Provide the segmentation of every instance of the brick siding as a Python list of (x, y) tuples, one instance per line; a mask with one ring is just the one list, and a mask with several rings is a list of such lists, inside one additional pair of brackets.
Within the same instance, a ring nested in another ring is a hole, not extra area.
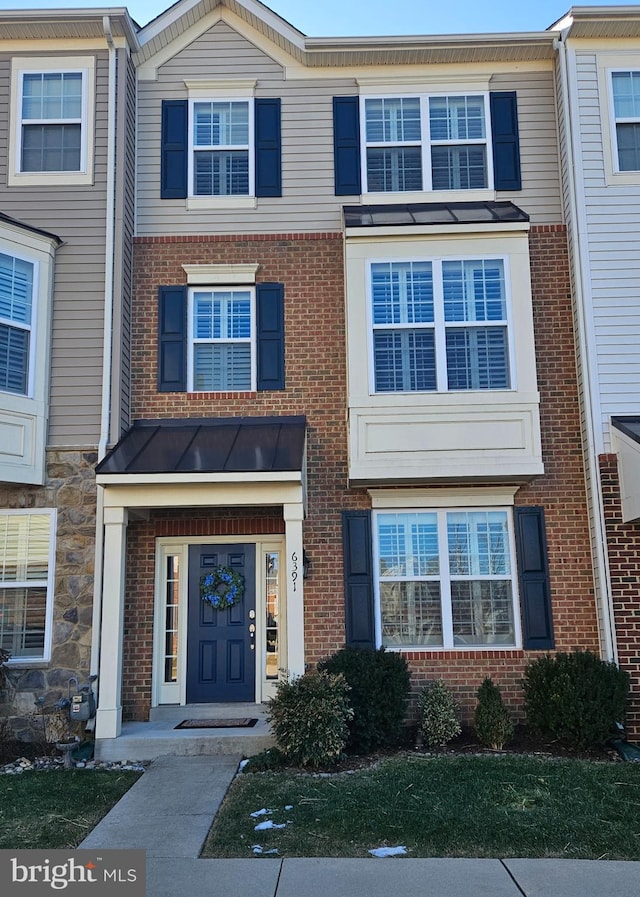
[[(135, 242), (135, 296), (132, 326), (132, 410), (134, 418), (293, 414), (306, 414), (308, 423), (308, 516), (304, 524), (305, 548), (312, 560), (312, 571), (305, 583), (305, 643), (307, 663), (314, 663), (344, 644), (344, 611), (341, 510), (371, 507), (364, 489), (349, 489), (347, 481), (347, 400), (342, 236), (338, 234), (284, 234), (275, 236), (138, 238)], [(598, 642), (581, 449), (566, 238), (564, 226), (533, 227), (530, 236), (533, 299), (545, 475), (517, 491), (516, 504), (545, 506), (557, 650), (597, 649)], [(157, 286), (185, 283), (183, 264), (259, 263), (257, 281), (285, 283), (286, 389), (280, 392), (211, 394), (159, 393), (157, 389)], [(238, 512), (231, 521), (228, 514), (172, 513), (129, 525), (129, 543), (124, 682), (125, 715), (145, 719), (150, 699), (153, 614), (154, 538), (162, 534), (209, 535), (260, 532), (256, 527), (277, 525), (272, 516)], [(410, 652), (408, 656), (416, 688), (431, 678), (442, 678), (453, 687), (469, 720), (477, 688), (484, 677), (491, 674), (515, 714), (520, 713), (522, 672), (535, 652), (514, 651), (470, 652)]]

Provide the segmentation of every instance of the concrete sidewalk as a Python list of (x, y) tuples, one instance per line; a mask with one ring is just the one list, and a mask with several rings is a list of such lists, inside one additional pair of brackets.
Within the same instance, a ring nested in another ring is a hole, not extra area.
[(376, 859), (296, 858), (198, 859), (212, 821), (238, 768), (239, 757), (229, 756), (160, 757), (79, 846), (86, 849), (137, 848), (147, 851), (147, 897), (280, 897), (476, 897), (640, 897), (640, 863), (592, 861), (509, 859)]

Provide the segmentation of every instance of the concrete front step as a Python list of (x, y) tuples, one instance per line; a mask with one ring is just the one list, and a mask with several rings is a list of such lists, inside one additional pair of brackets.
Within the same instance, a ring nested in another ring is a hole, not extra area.
[[(275, 744), (265, 717), (266, 708), (262, 705), (234, 705), (196, 705), (153, 708), (153, 719), (148, 722), (128, 722), (123, 724), (121, 735), (117, 739), (96, 739), (95, 758), (104, 761), (134, 760), (138, 761), (153, 760), (164, 755), (184, 756), (233, 754), (247, 757), (258, 753)], [(257, 718), (258, 722), (251, 728), (176, 729), (175, 726), (185, 719), (229, 718)]]

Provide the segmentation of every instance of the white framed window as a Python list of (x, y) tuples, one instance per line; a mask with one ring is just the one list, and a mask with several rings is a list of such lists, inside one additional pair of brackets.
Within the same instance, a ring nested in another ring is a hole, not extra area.
[(10, 653), (12, 661), (48, 660), (50, 656), (55, 556), (56, 510), (38, 510), (0, 511), (0, 645)]
[(68, 58), (12, 59), (12, 121), (14, 132), (10, 147), (9, 185), (92, 183), (93, 143), (95, 108), (95, 59), (91, 57), (75, 58), (70, 66)]
[(191, 99), (189, 105), (189, 131), (190, 139), (189, 162), (189, 195), (193, 197), (216, 197), (253, 196), (255, 191), (254, 154), (254, 125), (253, 98), (217, 99)]
[(188, 390), (199, 392), (234, 391), (253, 391), (256, 387), (255, 293), (254, 289), (244, 287), (236, 289), (226, 288), (189, 289), (189, 377)]
[(614, 144), (615, 148), (614, 163), (614, 171), (621, 172), (635, 172), (640, 171), (640, 70), (614, 70), (610, 72), (613, 115)]
[(512, 515), (510, 509), (495, 507), (474, 509), (443, 508), (377, 511), (374, 517), (374, 554), (376, 569), (376, 601), (380, 644), (389, 648), (517, 648), (520, 637), (517, 619), (517, 587)]
[(489, 149), (490, 124), (489, 93), (483, 92), (455, 95), (423, 95), (388, 97), (364, 97), (361, 125), (364, 193), (373, 193), (435, 191), (467, 191), (493, 188), (493, 173), (491, 153)]
[(32, 383), (35, 312), (34, 303), (34, 287), (37, 283), (36, 264), (29, 260), (4, 253), (0, 246), (0, 391), (26, 396), (32, 393)]
[(505, 258), (479, 258), (475, 259), (442, 259), (369, 262), (369, 276), (373, 385), (373, 393), (512, 389), (506, 263)]

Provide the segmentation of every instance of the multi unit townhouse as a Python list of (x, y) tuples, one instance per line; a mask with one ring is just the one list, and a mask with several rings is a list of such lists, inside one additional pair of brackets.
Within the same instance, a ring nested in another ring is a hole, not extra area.
[(97, 500), (94, 469), (99, 454), (119, 436), (123, 418), (128, 424), (128, 338), (132, 256), (135, 75), (129, 51), (136, 44), (135, 27), (123, 9), (110, 11), (0, 11), (0, 646), (10, 653), (5, 704), (20, 732), (38, 697), (66, 695), (70, 676), (89, 676), (94, 613)]
[[(47, 217), (48, 190), (13, 186), (10, 167), (0, 195), (16, 196), (11, 211), (55, 251), (55, 286), (48, 445), (54, 467), (43, 485), (2, 487), (2, 506), (58, 508), (47, 586), (5, 581), (4, 606), (14, 607), (45, 591), (54, 614), (43, 618), (45, 650), (37, 664), (13, 650), (12, 677), (24, 666), (24, 696), (76, 674), (98, 673), (97, 744), (113, 754), (126, 720), (144, 721), (166, 705), (262, 703), (283, 675), (297, 675), (345, 643), (404, 652), (416, 687), (440, 677), (454, 689), (468, 720), (481, 679), (491, 675), (515, 714), (522, 712), (520, 680), (527, 664), (545, 651), (590, 649), (613, 658), (617, 641), (610, 594), (591, 566), (598, 504), (585, 487), (585, 352), (577, 354), (573, 327), (579, 299), (569, 173), (568, 107), (558, 99), (566, 80), (565, 26), (541, 33), (401, 38), (308, 38), (256, 0), (182, 0), (140, 30), (123, 14), (86, 16), (87, 26), (103, 29), (82, 52), (103, 75), (104, 101), (95, 103), (107, 126), (94, 128), (92, 202), (81, 192), (63, 191), (76, 217), (63, 228), (59, 206)], [(85, 356), (96, 372), (94, 407), (85, 396), (89, 373), (69, 377), (65, 416), (55, 417), (56, 354), (71, 370), (86, 335), (85, 306), (97, 314), (96, 342)], [(221, 612), (202, 600), (203, 582), (222, 568), (243, 583), (242, 599)], [(78, 540), (75, 493), (87, 496), (86, 530), (97, 520), (94, 573), (93, 533), (87, 532), (85, 567), (71, 569), (78, 553), (64, 539)], [(87, 271), (82, 208), (96, 215), (100, 262)], [(93, 421), (80, 432), (84, 454), (70, 441), (72, 411)], [(28, 534), (20, 537), (24, 557), (40, 557)], [(77, 264), (63, 288), (62, 252)], [(21, 514), (0, 512), (11, 536)], [(8, 127), (29, 129), (16, 115), (16, 100)], [(64, 465), (82, 459), (85, 477)], [(5, 569), (11, 570), (11, 542), (5, 540)], [(35, 195), (39, 218), (24, 214)], [(130, 141), (135, 127), (135, 167)]]
[(575, 7), (553, 27), (558, 30), (558, 92), (565, 217), (568, 228), (575, 313), (582, 424), (596, 587), (607, 640), (605, 652), (631, 673), (634, 697), (628, 724), (637, 732), (640, 724), (640, 707), (637, 696), (640, 685), (640, 527), (640, 304), (638, 300), (640, 284), (640, 9), (636, 6), (619, 7)]

